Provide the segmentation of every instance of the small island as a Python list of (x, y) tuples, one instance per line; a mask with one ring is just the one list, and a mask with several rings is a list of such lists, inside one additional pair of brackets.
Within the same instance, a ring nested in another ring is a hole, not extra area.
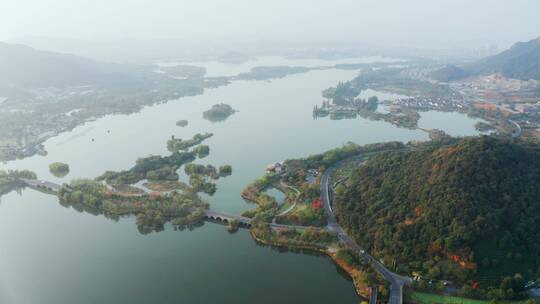
[(309, 71), (316, 68), (303, 67), (279, 66), (261, 66), (252, 68), (249, 72), (240, 74), (235, 78), (245, 80), (264, 80), (278, 78), (283, 78), (289, 75), (308, 72)]
[(49, 165), (49, 169), (50, 173), (57, 177), (61, 178), (66, 176), (68, 175), (70, 170), (69, 165), (64, 163), (58, 162), (54, 162)]
[(206, 73), (206, 68), (197, 66), (189, 65), (178, 65), (174, 66), (164, 67), (159, 68), (164, 72), (173, 77), (180, 78), (199, 78), (203, 77)]
[(227, 118), (236, 112), (230, 105), (222, 103), (218, 104), (216, 104), (212, 106), (212, 108), (204, 112), (203, 113), (203, 118), (212, 122), (218, 122), (226, 120)]
[(219, 175), (220, 177), (224, 177), (228, 176), (232, 174), (232, 167), (229, 165), (219, 166)]
[(180, 120), (176, 122), (176, 125), (180, 127), (186, 127), (188, 124), (189, 123), (188, 120)]
[(391, 112), (383, 113), (377, 111), (380, 102), (378, 96), (372, 96), (366, 99), (357, 97), (361, 93), (362, 89), (353, 85), (349, 82), (340, 83), (335, 87), (328, 88), (322, 91), (322, 96), (325, 100), (322, 102), (321, 106), (315, 105), (313, 109), (313, 117), (316, 118), (329, 116), (331, 120), (350, 119), (355, 119), (359, 116), (367, 119), (379, 121), (384, 121), (403, 128), (414, 129), (418, 128), (418, 123), (420, 116), (417, 111), (403, 107), (393, 107)]
[[(192, 139), (184, 140), (175, 138), (168, 143), (172, 154), (168, 156), (155, 155), (138, 159), (133, 167), (128, 170), (117, 172), (108, 171), (94, 180), (84, 179), (72, 181), (69, 185), (62, 187), (58, 194), (62, 205), (67, 206), (94, 214), (101, 214), (114, 219), (124, 215), (135, 215), (140, 233), (147, 233), (163, 230), (165, 222), (170, 222), (175, 229), (191, 228), (199, 224), (205, 217), (205, 211), (210, 205), (199, 196), (201, 192), (212, 196), (217, 189), (216, 185), (211, 181), (227, 175), (211, 165), (200, 165), (191, 163), (202, 153), (209, 152), (209, 148), (191, 148), (211, 136), (210, 132), (203, 135), (197, 133)], [(189, 184), (179, 181), (178, 169), (183, 166), (189, 177)], [(231, 172), (230, 166), (222, 166), (224, 172)], [(140, 188), (139, 183), (143, 183), (144, 188)]]
[[(175, 136), (171, 136), (171, 139), (167, 141), (167, 146), (168, 150), (172, 152), (185, 151), (192, 147), (201, 144), (205, 140), (213, 136), (213, 133), (203, 133), (205, 134), (197, 133), (190, 139), (185, 140), (180, 138), (176, 138)], [(197, 154), (206, 151), (206, 148), (197, 148)]]
[(208, 208), (208, 204), (193, 193), (183, 193), (173, 192), (165, 194), (152, 193), (140, 195), (136, 194), (130, 195), (112, 191), (105, 185), (97, 181), (84, 179), (71, 182), (69, 186), (70, 192), (64, 188), (58, 193), (62, 205), (94, 214), (102, 214), (113, 219), (117, 219), (121, 216), (128, 215), (135, 215), (137, 226), (142, 234), (163, 230), (166, 222), (170, 221), (174, 227), (182, 229), (196, 225), (204, 218), (204, 210)]

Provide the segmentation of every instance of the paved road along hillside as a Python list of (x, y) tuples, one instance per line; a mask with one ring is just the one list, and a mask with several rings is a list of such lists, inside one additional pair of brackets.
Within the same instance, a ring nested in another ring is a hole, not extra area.
[(364, 258), (391, 284), (390, 297), (389, 304), (403, 304), (403, 286), (406, 284), (410, 284), (411, 279), (394, 273), (389, 270), (381, 263), (366, 252), (351, 238), (348, 235), (337, 222), (330, 197), (329, 192), (329, 180), (334, 171), (347, 161), (361, 158), (368, 155), (359, 155), (347, 159), (336, 164), (325, 171), (321, 179), (320, 187), (322, 199), (324, 203), (324, 207), (328, 218), (328, 228), (331, 230), (336, 232), (340, 240), (359, 255)]

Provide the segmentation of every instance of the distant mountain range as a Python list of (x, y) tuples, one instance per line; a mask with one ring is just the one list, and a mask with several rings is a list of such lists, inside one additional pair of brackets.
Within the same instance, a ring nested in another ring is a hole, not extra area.
[(245, 42), (233, 42), (229, 40), (219, 41), (214, 40), (206, 42), (188, 39), (151, 39), (147, 40), (133, 39), (103, 40), (88, 40), (33, 36), (24, 36), (5, 42), (26, 45), (37, 49), (60, 53), (67, 53), (102, 61), (121, 63), (152, 64), (157, 61), (196, 61), (215, 60), (223, 62), (242, 62), (249, 59), (248, 54), (266, 53), (268, 49), (267, 44), (249, 44)]
[(460, 66), (447, 66), (432, 73), (431, 76), (436, 79), (442, 81), (452, 81), (462, 79), (469, 76), (487, 74), (500, 73), (506, 77), (527, 80), (533, 79), (540, 80), (540, 37), (527, 42), (519, 42), (513, 45), (510, 49), (506, 50), (499, 54), (482, 59), (473, 63)]
[(155, 73), (156, 67), (151, 65), (140, 65), (122, 64), (97, 61), (73, 55), (37, 50), (23, 45), (0, 43), (0, 160), (4, 161), (27, 157), (44, 151), (40, 145), (46, 139), (90, 120), (110, 114), (127, 114), (137, 112), (143, 107), (170, 100), (175, 100), (181, 97), (202, 94), (206, 88), (213, 88), (228, 84), (228, 80), (223, 78), (204, 78), (200, 76), (204, 69), (199, 69), (183, 78), (173, 77), (168, 73)]
[(141, 73), (145, 73), (145, 69), (140, 67), (127, 65), (100, 62), (72, 55), (49, 52), (37, 50), (23, 45), (3, 43), (0, 42), (0, 84), (4, 87), (22, 87), (26, 88), (57, 87), (104, 84), (116, 84), (135, 81), (140, 77)]

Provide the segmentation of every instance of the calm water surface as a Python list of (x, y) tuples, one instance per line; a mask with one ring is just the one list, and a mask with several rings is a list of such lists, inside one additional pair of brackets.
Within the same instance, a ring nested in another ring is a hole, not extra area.
[[(257, 245), (245, 230), (230, 235), (223, 226), (209, 223), (192, 231), (174, 231), (169, 225), (163, 232), (146, 235), (139, 234), (133, 217), (115, 221), (60, 206), (56, 198), (28, 189), (20, 193), (13, 192), (0, 199), (0, 303), (42, 303), (47, 304), (82, 303), (358, 303), (359, 299), (347, 277), (340, 274), (327, 257), (279, 251)], [(209, 156), (196, 162), (218, 165), (229, 164), (234, 168), (232, 176), (219, 180), (217, 193), (208, 199), (215, 210), (236, 213), (255, 207), (244, 202), (239, 195), (245, 185), (263, 174), (267, 164), (289, 158), (318, 153), (351, 141), (362, 144), (394, 140), (406, 141), (428, 139), (424, 132), (396, 128), (386, 123), (360, 119), (336, 121), (312, 118), (312, 107), (321, 102), (320, 90), (355, 77), (356, 71), (327, 70), (309, 72), (271, 81), (237, 81), (228, 86), (206, 91), (203, 95), (185, 98), (145, 109), (134, 115), (112, 115), (84, 125), (45, 142), (47, 157), (38, 156), (1, 165), (5, 169), (31, 169), (41, 178), (64, 183), (74, 178), (93, 178), (107, 170), (124, 170), (130, 168), (138, 157), (154, 154), (168, 154), (165, 141), (172, 136), (187, 138), (199, 132), (212, 132), (215, 136), (207, 141), (211, 151)], [(454, 113), (427, 112), (422, 114), (421, 127), (441, 128), (454, 135), (475, 135), (473, 119)], [(224, 122), (212, 123), (201, 118), (203, 111), (220, 102), (227, 103), (239, 111)], [(70, 164), (71, 172), (66, 178), (56, 178), (48, 172), (48, 163), (62, 161)], [(189, 125), (182, 129), (174, 124), (181, 119), (189, 119)]]
[(248, 73), (252, 68), (260, 66), (292, 66), (315, 67), (321, 67), (332, 66), (336, 64), (355, 64), (366, 63), (383, 62), (390, 63), (403, 61), (401, 59), (377, 56), (353, 58), (345, 58), (337, 60), (327, 60), (314, 58), (302, 59), (292, 59), (276, 56), (259, 56), (261, 57), (252, 58), (240, 64), (228, 63), (218, 61), (192, 62), (167, 62), (159, 63), (157, 64), (163, 66), (186, 65), (204, 66), (206, 69), (206, 76), (210, 77), (229, 76), (235, 76), (241, 73)]

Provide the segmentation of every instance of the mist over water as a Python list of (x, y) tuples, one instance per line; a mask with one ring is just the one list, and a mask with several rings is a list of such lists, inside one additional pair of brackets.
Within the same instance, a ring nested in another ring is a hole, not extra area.
[[(0, 206), (0, 237), (4, 243), (0, 264), (4, 293), (2, 299), (14, 303), (107, 303), (119, 301), (132, 303), (165, 302), (181, 301), (185, 303), (252, 303), (255, 297), (259, 303), (328, 303), (335, 300), (341, 303), (357, 303), (358, 299), (350, 281), (339, 273), (328, 258), (296, 253), (284, 253), (256, 245), (244, 229), (231, 236), (222, 225), (207, 223), (193, 231), (173, 231), (169, 225), (163, 232), (146, 235), (138, 234), (134, 218), (121, 218), (118, 222), (59, 206), (57, 198), (26, 189), (20, 194), (12, 193), (3, 197)], [(240, 192), (249, 182), (263, 174), (268, 163), (325, 151), (350, 141), (362, 144), (393, 140), (407, 141), (428, 139), (424, 132), (397, 128), (386, 123), (361, 119), (343, 120), (313, 119), (311, 111), (314, 103), (320, 102), (320, 89), (354, 77), (358, 71), (322, 70), (304, 73), (270, 81), (235, 81), (230, 85), (206, 91), (203, 95), (188, 97), (144, 109), (133, 115), (111, 115), (83, 125), (49, 140), (44, 144), (49, 154), (6, 163), (5, 168), (33, 169), (41, 179), (63, 182), (76, 178), (93, 178), (107, 170), (125, 170), (131, 167), (138, 157), (154, 154), (167, 156), (166, 141), (172, 135), (185, 139), (198, 132), (212, 132), (215, 136), (207, 141), (211, 151), (209, 156), (195, 162), (218, 165), (231, 164), (234, 174), (217, 182), (218, 192), (208, 199), (215, 210), (237, 213), (254, 207), (241, 199)], [(474, 120), (460, 114), (440, 115), (428, 112), (422, 115), (430, 126), (443, 128), (456, 135), (475, 134)], [(202, 112), (219, 102), (226, 102), (239, 111), (225, 121), (214, 124), (202, 118)], [(54, 161), (64, 161), (70, 165), (71, 173), (65, 178), (54, 177), (48, 170), (48, 164)], [(189, 125), (183, 129), (175, 125), (179, 119), (189, 119)], [(445, 128), (458, 121), (459, 128)], [(434, 116), (438, 123), (434, 125), (428, 121)]]
[[(168, 156), (167, 141), (173, 137), (188, 139), (199, 133), (214, 133), (203, 143), (209, 146), (210, 155), (194, 160), (195, 164), (232, 165), (232, 175), (212, 181), (218, 187), (214, 195), (200, 194), (213, 211), (236, 214), (256, 208), (239, 195), (247, 185), (264, 175), (268, 164), (310, 156), (353, 142), (360, 145), (393, 141), (428, 141), (431, 135), (471, 136), (481, 134), (474, 125), (521, 126), (505, 117), (493, 122), (474, 109), (485, 92), (473, 89), (484, 80), (454, 86), (432, 79), (433, 71), (462, 72), (467, 77), (485, 76), (457, 68), (498, 53), (518, 41), (527, 41), (540, 36), (540, 1), (520, 0), (379, 0), (293, 1), (213, 0), (193, 1), (93, 0), (3, 0), (0, 8), (0, 156), (7, 159), (0, 164), (0, 171), (31, 170), (39, 179), (62, 184), (78, 179), (93, 179), (108, 171), (130, 170), (139, 159), (153, 155)], [(272, 248), (256, 243), (246, 228), (230, 234), (225, 225), (209, 222), (190, 230), (178, 231), (168, 222), (163, 231), (146, 234), (139, 232), (135, 215), (113, 219), (60, 204), (58, 197), (24, 187), (0, 196), (0, 304), (183, 303), (284, 303), (359, 303), (359, 298), (349, 276), (326, 255)], [(223, 102), (237, 111), (222, 121), (206, 120), (202, 113)], [(530, 86), (522, 95), (528, 102), (536, 89), (526, 75), (487, 90)], [(361, 90), (358, 96), (338, 95), (322, 98), (323, 89), (348, 85), (349, 90)], [(364, 99), (375, 96), (382, 102), (367, 115), (380, 120), (356, 117), (366, 109)], [(66, 176), (53, 175), (48, 165), (57, 162), (68, 163), (70, 171)], [(265, 191), (283, 204), (286, 195), (273, 188)], [(326, 117), (314, 117), (323, 99), (327, 102)], [(180, 181), (188, 183), (190, 177), (179, 167)], [(519, 68), (530, 73), (528, 63), (532, 54)], [(179, 119), (189, 122), (183, 128), (177, 125)], [(464, 87), (469, 100), (461, 99)], [(486, 120), (465, 115), (472, 112)], [(344, 104), (336, 104), (344, 96), (348, 98)]]
[(525, 41), (540, 36), (540, 22), (536, 14), (540, 9), (540, 2), (525, 0), (503, 0), (494, 2), (490, 0), (469, 1), (463, 0), (447, 1), (416, 0), (410, 1), (376, 0), (357, 1), (353, 0), (323, 1), (259, 1), (241, 0), (237, 1), (209, 0), (195, 2), (166, 0), (151, 4), (146, 1), (121, 0), (117, 1), (55, 1), (7, 0), (2, 2), (0, 40), (20, 42), (39, 48), (82, 55), (97, 58), (108, 58), (121, 61), (131, 57), (141, 59), (155, 58), (157, 54), (171, 56), (175, 53), (188, 57), (199, 54), (224, 53), (229, 51), (252, 52), (291, 48), (297, 51), (312, 47), (329, 50), (339, 48), (360, 48), (363, 52), (384, 51), (403, 51), (415, 48), (418, 55), (428, 49), (448, 49), (463, 56), (462, 49), (470, 49), (486, 54), (481, 49), (495, 48), (501, 50), (518, 41)]

